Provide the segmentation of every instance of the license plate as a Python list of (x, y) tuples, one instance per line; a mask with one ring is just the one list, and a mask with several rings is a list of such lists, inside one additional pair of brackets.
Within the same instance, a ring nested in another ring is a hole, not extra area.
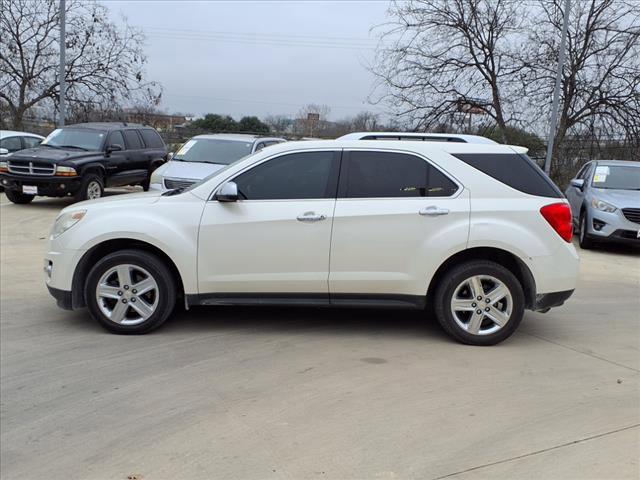
[(37, 186), (33, 186), (23, 185), (22, 188), (22, 192), (25, 194), (32, 195), (36, 195), (38, 194), (38, 190)]

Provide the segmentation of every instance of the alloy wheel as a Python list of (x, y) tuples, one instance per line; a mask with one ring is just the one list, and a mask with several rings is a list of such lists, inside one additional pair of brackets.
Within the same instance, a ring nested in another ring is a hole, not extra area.
[(136, 265), (130, 264), (122, 264), (111, 268), (102, 275), (96, 287), (96, 299), (100, 310), (110, 321), (122, 325), (137, 325), (148, 320), (155, 311), (159, 302), (159, 290), (157, 282), (147, 270)]
[(87, 199), (96, 199), (101, 197), (101, 185), (96, 180), (90, 182), (87, 186)]
[(475, 275), (461, 282), (454, 291), (451, 301), (451, 312), (457, 325), (467, 332), (474, 335), (487, 335), (492, 334), (502, 329), (510, 319), (513, 309), (513, 300), (512, 295), (505, 283), (495, 277), (487, 275)]

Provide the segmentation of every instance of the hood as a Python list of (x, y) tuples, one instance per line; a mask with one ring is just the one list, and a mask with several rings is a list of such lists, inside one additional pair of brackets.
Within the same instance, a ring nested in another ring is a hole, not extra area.
[(195, 180), (200, 180), (227, 166), (225, 165), (211, 163), (199, 162), (169, 161), (155, 171), (165, 178), (190, 179)]
[(92, 210), (96, 208), (116, 208), (124, 210), (131, 207), (152, 204), (158, 201), (163, 192), (155, 191), (148, 192), (139, 192), (127, 194), (121, 194), (99, 198), (99, 199), (83, 201), (72, 205), (63, 209), (61, 213), (83, 209)]
[(600, 189), (594, 188), (592, 191), (593, 195), (599, 199), (609, 203), (619, 208), (640, 208), (640, 191), (616, 189)]
[(73, 149), (68, 149), (44, 147), (39, 147), (31, 148), (15, 152), (7, 158), (10, 160), (22, 160), (33, 161), (35, 160), (43, 162), (55, 163), (68, 160), (72, 160), (80, 158), (94, 156), (102, 153), (97, 151), (84, 151)]

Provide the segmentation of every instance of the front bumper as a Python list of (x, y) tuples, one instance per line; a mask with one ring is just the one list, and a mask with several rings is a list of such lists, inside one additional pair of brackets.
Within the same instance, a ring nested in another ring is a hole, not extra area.
[(22, 192), (22, 186), (36, 186), (38, 189), (38, 195), (49, 196), (65, 196), (69, 194), (73, 194), (79, 190), (81, 185), (81, 177), (75, 177), (47, 176), (24, 175), (9, 173), (2, 173), (0, 176), (0, 185), (6, 189)]
[(591, 239), (598, 242), (609, 242), (622, 243), (634, 245), (640, 245), (640, 238), (637, 233), (640, 232), (640, 224), (631, 221), (625, 217), (619, 208), (614, 212), (604, 212), (594, 209), (590, 209), (587, 216), (587, 236)]
[(48, 292), (56, 299), (57, 306), (61, 308), (67, 310), (73, 310), (72, 292), (58, 289), (47, 285)]

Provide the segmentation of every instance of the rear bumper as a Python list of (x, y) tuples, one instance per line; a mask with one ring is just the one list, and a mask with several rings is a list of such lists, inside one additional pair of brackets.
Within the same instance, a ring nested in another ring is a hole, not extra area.
[(0, 176), (0, 185), (8, 190), (13, 190), (22, 192), (22, 186), (36, 186), (38, 189), (38, 195), (51, 196), (64, 196), (70, 193), (74, 193), (80, 189), (81, 181), (81, 177), (40, 176), (30, 175), (20, 175), (8, 173), (2, 173)]
[(537, 311), (545, 311), (551, 308), (556, 307), (563, 305), (566, 300), (573, 294), (574, 290), (569, 290), (557, 292), (553, 292), (542, 294), (537, 295), (532, 310)]

